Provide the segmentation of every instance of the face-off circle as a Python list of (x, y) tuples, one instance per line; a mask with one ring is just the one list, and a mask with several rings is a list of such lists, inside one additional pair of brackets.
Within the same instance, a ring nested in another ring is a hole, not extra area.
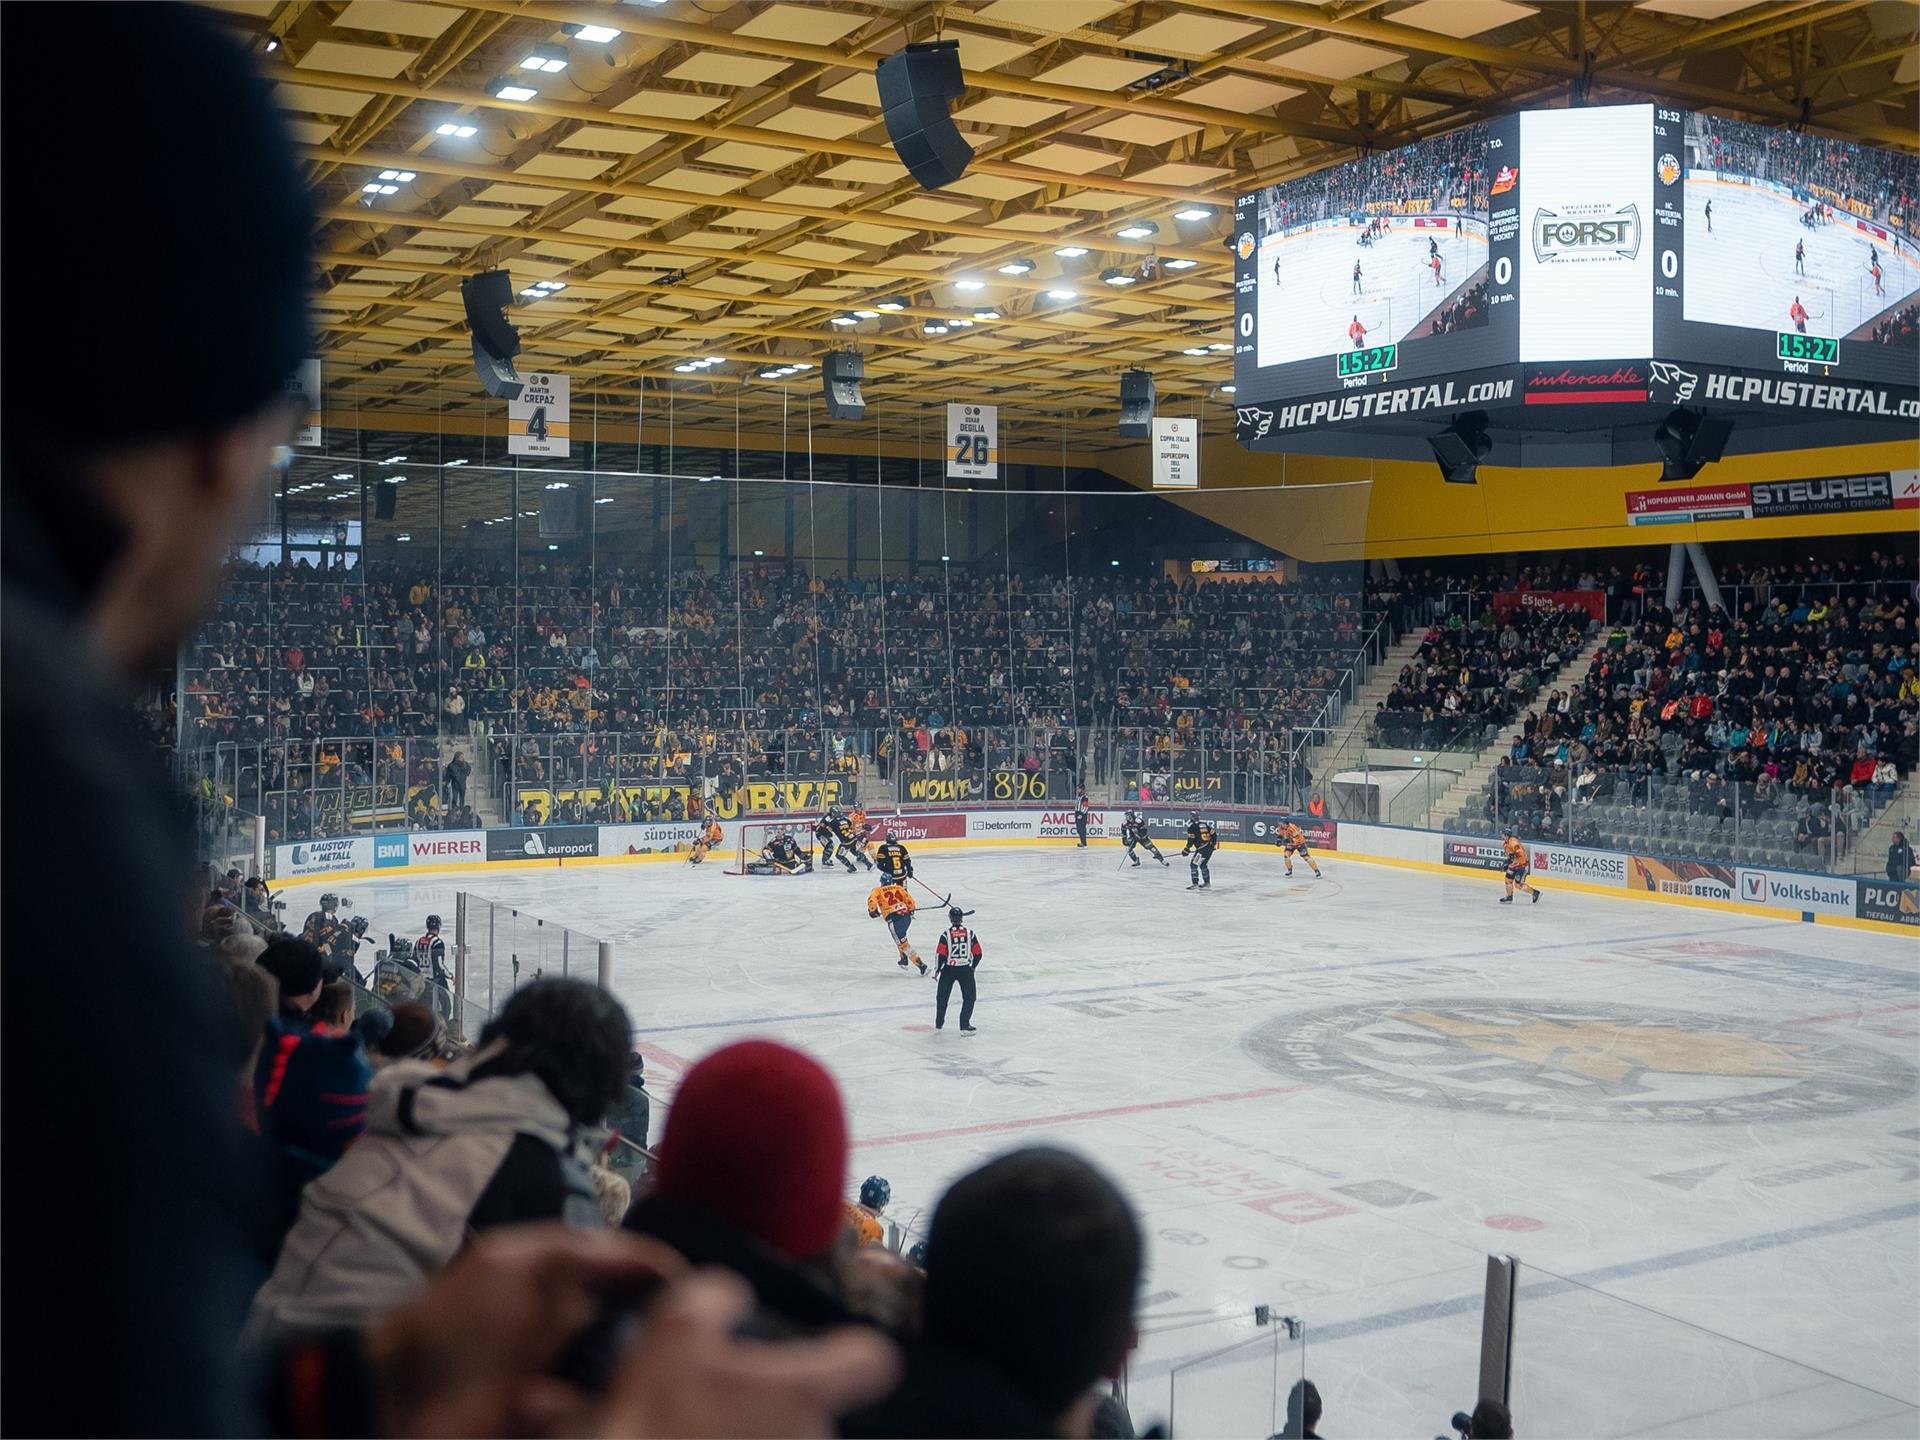
[(1723, 1124), (1814, 1119), (1901, 1103), (1920, 1083), (1920, 1071), (1893, 1056), (1836, 1036), (1733, 1016), (1578, 1002), (1448, 999), (1361, 1003), (1277, 1017), (1253, 1029), (1241, 1041), (1246, 1052), (1269, 1070), (1383, 1100), (1538, 1119)]

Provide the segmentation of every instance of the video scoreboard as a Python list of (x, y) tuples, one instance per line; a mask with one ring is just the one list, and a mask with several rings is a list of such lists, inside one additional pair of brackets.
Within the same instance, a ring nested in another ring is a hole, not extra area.
[[(1737, 411), (1735, 450), (1920, 434), (1920, 259), (1913, 242), (1920, 164), (1907, 155), (1650, 104), (1521, 112), (1239, 197), (1234, 218), (1238, 438), (1250, 448), (1380, 455), (1424, 453), (1424, 439), (1464, 412), (1484, 411), (1504, 463), (1528, 463), (1521, 436), (1586, 434), (1610, 464), (1650, 456), (1648, 415), (1677, 406)], [(1536, 449), (1541, 463), (1572, 463), (1565, 442)]]

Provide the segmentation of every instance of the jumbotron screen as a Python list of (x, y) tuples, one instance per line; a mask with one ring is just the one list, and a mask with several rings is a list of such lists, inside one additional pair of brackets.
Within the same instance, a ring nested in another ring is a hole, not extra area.
[(1292, 449), (1305, 433), (1348, 426), (1409, 434), (1472, 408), (1494, 412), (1496, 428), (1577, 430), (1597, 406), (1687, 404), (1838, 413), (1868, 421), (1920, 421), (1914, 382), (1920, 351), (1920, 257), (1912, 240), (1920, 163), (1908, 155), (1648, 104), (1523, 112), (1247, 194), (1236, 203), (1236, 401), (1241, 441), (1255, 448)]

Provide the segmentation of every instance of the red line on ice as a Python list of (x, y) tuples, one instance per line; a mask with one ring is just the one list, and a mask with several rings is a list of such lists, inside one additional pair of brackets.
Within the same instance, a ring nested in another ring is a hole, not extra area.
[(1292, 1085), (1151, 1102), (1070, 1113), (1024, 1118), (869, 1138), (856, 1141), (856, 1148), (876, 1147), (929, 1140), (1018, 1131), (1165, 1110), (1178, 1109), (1293, 1094), (1312, 1088), (1306, 1085)]

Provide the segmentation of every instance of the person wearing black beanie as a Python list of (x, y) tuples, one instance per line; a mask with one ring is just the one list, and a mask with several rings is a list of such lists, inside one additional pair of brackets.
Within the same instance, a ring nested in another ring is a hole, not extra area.
[(0, 5), (0, 97), (8, 194), (0, 220), (0, 378), (9, 395), (0, 459), (0, 754), (6, 780), (0, 884), (12, 895), (60, 892), (77, 854), (112, 878), (117, 939), (99, 957), (107, 973), (82, 996), (55, 957), (70, 944), (71, 919), (52, 906), (4, 907), (4, 1102), (0, 1163), (13, 1174), (84, 1175), (99, 1168), (99, 1122), (138, 1110), (138, 1122), (114, 1128), (114, 1165), (130, 1184), (10, 1186), (0, 1229), (8, 1382), (0, 1396), (0, 1429), (18, 1434), (260, 1434), (266, 1425), (234, 1344), (255, 1276), (246, 1238), (259, 1201), (236, 1113), (230, 1061), (211, 1038), (232, 1025), (213, 968), (190, 949), (193, 844), (160, 764), (129, 724), (128, 692), (192, 630), (215, 595), (227, 547), (263, 509), (272, 460), (299, 418), (286, 400), (287, 377), (311, 351), (308, 312), (314, 217), (289, 133), (268, 84), (211, 10), (174, 4)]

